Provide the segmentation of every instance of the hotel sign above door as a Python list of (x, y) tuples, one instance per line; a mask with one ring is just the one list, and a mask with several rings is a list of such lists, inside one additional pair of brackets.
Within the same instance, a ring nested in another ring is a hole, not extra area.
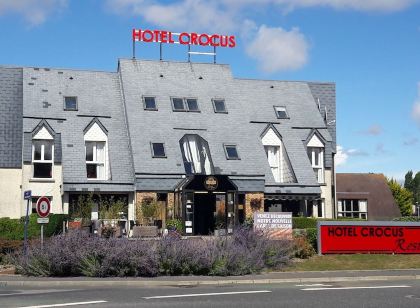
[(232, 48), (236, 46), (235, 36), (231, 35), (210, 34), (186, 33), (188, 32), (176, 33), (162, 30), (136, 29), (132, 29), (132, 37), (133, 41), (151, 42), (160, 43), (178, 44), (185, 45), (209, 46), (214, 47), (227, 47)]

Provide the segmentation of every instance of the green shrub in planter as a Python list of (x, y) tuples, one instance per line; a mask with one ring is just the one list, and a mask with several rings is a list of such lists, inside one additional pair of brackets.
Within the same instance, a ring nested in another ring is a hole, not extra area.
[(317, 226), (317, 219), (309, 217), (293, 217), (292, 219), (292, 223), (293, 229), (299, 229), (316, 228)]
[(308, 241), (314, 249), (316, 252), (317, 250), (317, 228), (307, 228), (306, 231), (306, 237)]
[(175, 230), (182, 233), (183, 231), (183, 224), (181, 220), (177, 219), (171, 219), (166, 222), (166, 228), (173, 231)]

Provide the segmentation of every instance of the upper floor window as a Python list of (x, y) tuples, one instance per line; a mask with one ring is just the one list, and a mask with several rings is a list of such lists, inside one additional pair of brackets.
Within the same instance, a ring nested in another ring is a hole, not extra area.
[(338, 217), (356, 218), (361, 219), (367, 219), (367, 200), (351, 199), (342, 199), (338, 200)]
[(76, 111), (78, 110), (77, 97), (73, 96), (68, 96), (64, 97), (64, 110), (69, 111)]
[(33, 178), (52, 178), (53, 161), (54, 149), (53, 140), (33, 140), (32, 145), (33, 153), (32, 157), (33, 169)]
[(280, 159), (280, 153), (281, 149), (280, 146), (264, 146), (268, 161), (273, 175), (276, 182), (281, 182), (281, 178)]
[(155, 97), (148, 96), (144, 96), (146, 97), (143, 97), (143, 101), (144, 109), (147, 110), (157, 110), (156, 101)]
[(230, 160), (238, 160), (240, 159), (239, 156), (236, 145), (224, 145), (225, 150), (226, 158)]
[(86, 172), (87, 178), (90, 179), (107, 180), (111, 178), (110, 173), (108, 151), (108, 137), (105, 129), (101, 123), (97, 119), (93, 119), (85, 130), (84, 138), (85, 144)]
[(214, 112), (217, 113), (227, 113), (227, 110), (225, 105), (225, 101), (222, 99), (213, 99), (212, 102), (213, 102)]
[(197, 99), (193, 98), (179, 98), (173, 97), (175, 98), (171, 98), (172, 103), (173, 111), (183, 111), (196, 112), (200, 112)]
[(187, 174), (211, 174), (213, 169), (208, 143), (201, 137), (197, 135), (185, 135), (180, 141), (181, 149), (183, 157), (185, 170)]
[(152, 157), (157, 158), (165, 158), (166, 156), (164, 145), (164, 143), (152, 143)]
[(287, 119), (288, 117), (287, 110), (286, 112), (286, 107), (282, 106), (274, 106), (275, 111), (276, 115), (277, 118), (280, 119)]
[(325, 183), (324, 174), (324, 144), (319, 137), (315, 134), (311, 137), (311, 138), (307, 144), (307, 151), (309, 160), (317, 178), (318, 183)]

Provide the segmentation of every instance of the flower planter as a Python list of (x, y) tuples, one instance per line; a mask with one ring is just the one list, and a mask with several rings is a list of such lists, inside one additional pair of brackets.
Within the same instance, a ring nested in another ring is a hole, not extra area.
[(69, 221), (68, 224), (68, 229), (81, 229), (82, 223), (81, 221)]

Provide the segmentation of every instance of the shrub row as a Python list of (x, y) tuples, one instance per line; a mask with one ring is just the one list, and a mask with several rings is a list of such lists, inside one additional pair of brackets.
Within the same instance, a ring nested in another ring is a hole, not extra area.
[(95, 237), (75, 231), (52, 237), (45, 243), (43, 251), (37, 244), (30, 247), (27, 263), (21, 252), (16, 254), (11, 257), (18, 273), (34, 276), (88, 276), (92, 277), (127, 276), (190, 275), (240, 275), (257, 273), (266, 268), (275, 269), (280, 269), (294, 256), (294, 246), (291, 240), (273, 240), (267, 237), (263, 233), (244, 228), (235, 231), (233, 235), (228, 237), (195, 238), (183, 239), (168, 236), (159, 240), (151, 240), (107, 239)]
[(420, 222), (420, 219), (414, 216), (405, 216), (401, 217), (393, 219), (393, 221), (410, 222)]
[[(24, 236), (24, 232), (25, 216), (20, 219), (0, 218), (0, 239), (11, 240), (23, 240)], [(53, 235), (58, 234), (62, 232), (63, 221), (67, 220), (67, 215), (61, 214), (53, 214), (49, 216), (49, 223), (45, 225), (44, 230), (44, 236), (49, 237)], [(37, 215), (32, 213), (29, 217), (28, 230), (28, 238), (34, 238), (40, 236), (40, 226), (37, 222)]]

